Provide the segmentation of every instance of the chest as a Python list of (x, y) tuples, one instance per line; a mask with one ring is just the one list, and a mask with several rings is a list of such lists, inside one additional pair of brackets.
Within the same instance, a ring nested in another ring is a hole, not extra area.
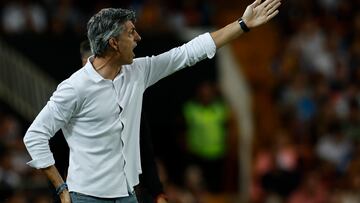
[(80, 112), (81, 116), (93, 120), (111, 120), (118, 119), (121, 115), (123, 116), (133, 109), (138, 107), (141, 102), (139, 102), (142, 98), (143, 90), (142, 86), (136, 81), (130, 81), (126, 82), (122, 81), (118, 81), (105, 84), (100, 84), (94, 87), (91, 91), (87, 91), (87, 94), (83, 96), (82, 108)]

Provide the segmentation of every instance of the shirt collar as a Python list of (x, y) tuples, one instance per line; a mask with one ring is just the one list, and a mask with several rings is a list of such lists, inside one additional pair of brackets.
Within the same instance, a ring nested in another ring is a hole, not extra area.
[(91, 62), (94, 60), (94, 56), (90, 56), (87, 61), (87, 64), (86, 62), (84, 69), (85, 67), (85, 69), (89, 75), (90, 79), (91, 79), (95, 82), (97, 83), (104, 79), (94, 68)]

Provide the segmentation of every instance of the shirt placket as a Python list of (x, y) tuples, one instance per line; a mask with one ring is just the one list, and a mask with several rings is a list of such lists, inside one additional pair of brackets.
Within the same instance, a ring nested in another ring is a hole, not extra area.
[[(130, 195), (133, 189), (130, 186), (127, 176), (127, 174), (125, 169), (126, 163), (127, 165), (126, 157), (124, 151), (124, 146), (125, 144), (123, 138), (123, 134), (121, 131), (120, 135), (121, 147), (121, 153), (120, 151), (122, 158), (123, 156), (123, 170), (126, 182), (127, 188)], [(116, 101), (120, 110), (119, 119), (121, 123), (122, 127), (122, 130), (124, 130), (124, 123), (122, 119), (122, 115), (123, 109), (119, 100), (119, 95), (121, 91), (120, 90), (116, 88), (115, 82), (113, 81), (112, 83), (112, 87), (114, 91), (116, 97)], [(120, 76), (118, 83), (122, 83), (124, 78), (122, 77), (124, 76)]]

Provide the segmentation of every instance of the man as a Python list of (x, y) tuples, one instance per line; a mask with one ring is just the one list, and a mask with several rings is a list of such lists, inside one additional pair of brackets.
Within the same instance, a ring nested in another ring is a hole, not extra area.
[[(200, 190), (205, 189), (213, 193), (217, 193), (222, 192), (223, 186), (223, 172), (227, 148), (228, 130), (230, 122), (230, 114), (227, 106), (216, 89), (215, 84), (209, 81), (204, 81), (199, 83), (194, 97), (184, 103), (183, 108), (183, 116), (185, 127), (185, 139), (186, 147), (185, 147), (189, 165), (186, 170), (185, 177), (191, 177), (190, 174), (195, 169), (200, 171), (202, 184), (197, 183), (197, 185), (193, 183), (190, 187), (194, 190)], [(191, 181), (187, 180), (188, 185)]]
[[(134, 26), (135, 16), (133, 12), (128, 10), (111, 8), (102, 10), (91, 18), (88, 23), (88, 36), (94, 56), (89, 59), (86, 65), (60, 84), (47, 104), (34, 121), (28, 130), (24, 138), (24, 142), (32, 158), (28, 164), (43, 171), (54, 185), (63, 203), (96, 202), (113, 202), (128, 203), (137, 202), (134, 192), (134, 187), (140, 182), (138, 177), (141, 172), (139, 137), (140, 119), (143, 93), (145, 89), (161, 79), (186, 66), (190, 66), (207, 57), (212, 58), (215, 54), (216, 50), (250, 29), (262, 24), (276, 16), (280, 5), (280, 0), (267, 0), (263, 2), (256, 0), (253, 4), (249, 5), (240, 20), (229, 24), (225, 27), (211, 33), (206, 33), (177, 48), (156, 56), (133, 59), (135, 55), (133, 50), (141, 39)], [(49, 140), (61, 127), (70, 149), (70, 154), (67, 184), (64, 182), (54, 164), (54, 160), (48, 145)]]
[[(152, 140), (150, 136), (150, 130), (146, 119), (146, 115), (143, 109), (141, 113), (140, 136), (140, 151), (141, 161), (142, 173), (139, 177), (140, 183), (136, 188), (136, 192), (137, 198), (140, 203), (152, 203), (165, 202), (166, 197), (164, 193), (163, 188), (158, 173), (152, 144)], [(83, 67), (87, 63), (87, 59), (92, 55), (91, 50), (90, 44), (88, 40), (85, 40), (80, 43), (80, 54)]]
[[(165, 203), (166, 197), (164, 193), (163, 187), (160, 180), (156, 165), (149, 127), (147, 122), (145, 118), (146, 116), (143, 110), (141, 113), (140, 136), (140, 149), (142, 173), (139, 177), (140, 183), (136, 187), (136, 196), (139, 202), (140, 203)], [(66, 177), (66, 170), (68, 165), (69, 159), (66, 159), (66, 155), (68, 155), (68, 148), (65, 144), (65, 140), (61, 139), (63, 137), (55, 137), (59, 139), (52, 139), (50, 145), (53, 149), (54, 155), (55, 160), (57, 161), (56, 166), (62, 177)], [(80, 55), (82, 66), (85, 66), (89, 57), (92, 55), (89, 40), (83, 40), (80, 44)], [(60, 198), (56, 193), (55, 189), (51, 184), (51, 187), (54, 192), (54, 202), (61, 202)], [(54, 141), (58, 144), (56, 146)], [(61, 154), (62, 156), (58, 155)]]
[[(146, 116), (143, 109), (141, 114), (140, 135), (140, 149), (141, 161), (142, 173), (139, 177), (140, 182), (136, 189), (136, 193), (139, 203), (152, 203), (165, 202), (166, 197), (164, 193), (162, 184), (159, 177), (155, 160), (151, 137), (150, 136), (150, 132), (148, 124), (145, 118)], [(65, 140), (61, 139), (61, 137), (56, 137), (59, 139), (52, 139), (50, 145), (53, 149), (54, 157), (60, 160), (60, 165), (58, 160), (56, 166), (61, 175), (66, 178), (66, 172), (68, 160), (68, 153), (63, 152), (68, 152), (68, 148), (65, 144)], [(89, 57), (92, 55), (91, 50), (90, 44), (88, 40), (83, 40), (80, 44), (80, 57), (82, 62), (82, 66), (85, 66)], [(54, 188), (54, 202), (59, 202), (61, 201)]]
[(81, 61), (82, 62), (82, 66), (85, 66), (89, 57), (92, 55), (91, 50), (90, 44), (88, 40), (83, 40), (80, 44), (80, 50), (79, 48)]

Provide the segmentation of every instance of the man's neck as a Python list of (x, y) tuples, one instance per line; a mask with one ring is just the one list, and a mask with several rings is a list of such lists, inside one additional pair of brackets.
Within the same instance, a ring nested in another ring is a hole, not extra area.
[(95, 70), (105, 79), (114, 80), (115, 77), (117, 76), (121, 69), (122, 65), (115, 62), (112, 57), (94, 57), (94, 59), (92, 62), (92, 64)]

